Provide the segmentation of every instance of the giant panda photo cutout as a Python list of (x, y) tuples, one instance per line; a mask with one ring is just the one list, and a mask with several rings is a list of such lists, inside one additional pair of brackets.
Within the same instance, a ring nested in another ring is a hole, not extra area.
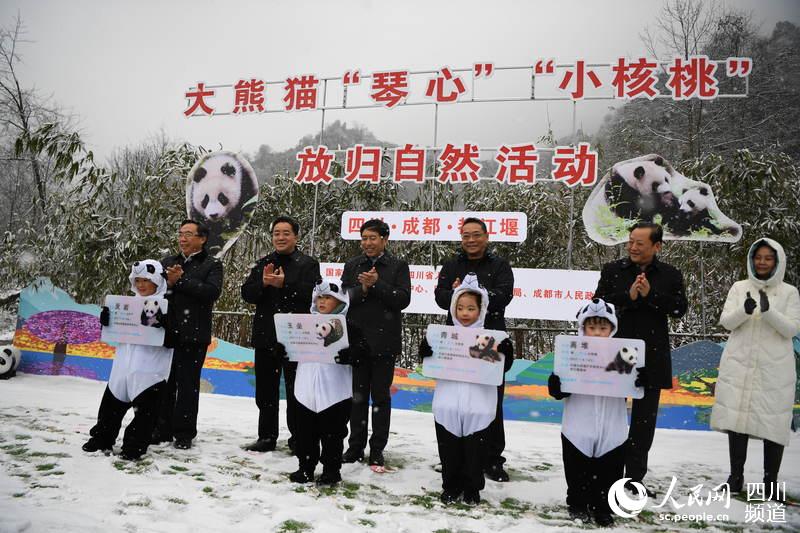
[(742, 227), (720, 211), (709, 185), (686, 177), (674, 169), (671, 164), (658, 154), (651, 154), (615, 163), (594, 188), (583, 208), (583, 221), (590, 238), (605, 245), (613, 245), (627, 241), (630, 227), (638, 221), (657, 222), (664, 227), (664, 239), (727, 242), (737, 242), (742, 236)]
[(227, 151), (217, 151), (203, 156), (193, 167), (187, 176), (186, 195), (187, 214), (189, 218), (202, 222), (208, 226), (210, 232), (206, 248), (210, 254), (220, 257), (230, 248), (249, 223), (258, 199), (258, 183), (257, 178), (250, 164), (240, 155)]

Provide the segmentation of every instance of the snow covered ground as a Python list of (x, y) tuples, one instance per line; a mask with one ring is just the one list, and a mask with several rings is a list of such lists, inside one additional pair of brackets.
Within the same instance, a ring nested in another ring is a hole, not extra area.
[[(243, 451), (240, 446), (255, 437), (256, 411), (253, 399), (201, 394), (198, 438), (190, 451), (179, 451), (168, 445), (152, 447), (142, 463), (128, 463), (100, 453), (86, 454), (80, 448), (92, 427), (105, 383), (80, 378), (22, 375), (0, 384), (0, 532), (82, 532), (307, 531), (330, 532), (373, 531), (493, 531), (498, 532), (569, 531), (580, 528), (566, 518), (558, 425), (523, 422), (506, 422), (508, 468), (513, 481), (503, 484), (488, 481), (479, 507), (443, 507), (438, 501), (441, 479), (433, 468), (437, 458), (432, 415), (395, 409), (386, 461), (397, 471), (381, 475), (360, 464), (343, 466), (344, 484), (328, 490), (291, 484), (286, 476), (298, 466), (285, 447), (285, 428), (279, 450), (265, 455)], [(676, 523), (660, 521), (651, 506), (660, 503), (673, 475), (678, 475), (678, 489), (672, 497), (686, 505), (688, 488), (703, 483), (706, 490), (727, 478), (727, 440), (719, 433), (671, 430), (657, 430), (648, 479), (660, 493), (638, 518), (617, 521), (617, 529), (674, 531), (706, 528), (710, 531), (749, 531), (771, 526), (745, 524), (745, 502), (732, 500), (728, 510), (718, 503), (702, 508), (695, 506), (687, 513), (729, 513), (730, 522)], [(782, 475), (792, 496), (800, 492), (800, 443), (796, 437), (784, 456)], [(761, 443), (751, 441), (746, 480), (761, 481)], [(784, 524), (772, 523), (771, 527), (791, 531), (800, 529), (798, 507), (787, 507)]]

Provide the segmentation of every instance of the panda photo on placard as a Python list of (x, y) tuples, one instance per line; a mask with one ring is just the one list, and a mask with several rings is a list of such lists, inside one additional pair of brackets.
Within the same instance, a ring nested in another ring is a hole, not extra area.
[(616, 163), (596, 185), (583, 208), (583, 221), (589, 235), (595, 241), (608, 245), (618, 244), (627, 241), (630, 226), (639, 221), (656, 222), (664, 226), (664, 239), (677, 240), (695, 240), (725, 242), (737, 242), (742, 236), (742, 227), (720, 211), (710, 185), (686, 177), (674, 169), (671, 164), (658, 154), (651, 154)]
[(187, 176), (186, 197), (187, 214), (189, 218), (207, 224), (210, 232), (206, 248), (211, 255), (221, 257), (233, 244), (249, 222), (258, 199), (258, 180), (250, 164), (240, 155), (227, 151), (221, 151), (208, 154), (198, 160)]

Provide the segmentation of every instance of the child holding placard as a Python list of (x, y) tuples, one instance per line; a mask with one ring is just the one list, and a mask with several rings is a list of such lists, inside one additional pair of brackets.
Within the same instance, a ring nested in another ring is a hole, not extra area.
[[(296, 453), (299, 463), (299, 469), (290, 475), (290, 481), (298, 483), (314, 482), (314, 471), (318, 462), (323, 462), (323, 471), (316, 481), (318, 485), (334, 485), (341, 481), (340, 469), (342, 464), (343, 440), (347, 435), (352, 398), (352, 366), (356, 366), (367, 356), (369, 348), (361, 330), (347, 320), (347, 332), (349, 347), (339, 350), (335, 364), (299, 361), (295, 381), (294, 394), (298, 403), (297, 420)], [(313, 289), (311, 314), (346, 314), (349, 306), (349, 297), (337, 282), (323, 280)], [(275, 352), (280, 356), (286, 357), (285, 346), (277, 342)]]
[[(598, 526), (611, 527), (614, 522), (607, 499), (609, 489), (613, 483), (622, 478), (624, 469), (624, 447), (628, 434), (626, 398), (564, 393), (561, 389), (560, 377), (552, 373), (548, 380), (549, 395), (558, 400), (564, 399), (562, 419), (562, 450), (567, 487), (567, 504), (570, 517), (586, 524), (590, 521), (590, 510)], [(617, 319), (613, 305), (596, 298), (577, 313), (579, 336), (611, 337), (617, 332)], [(644, 386), (641, 369), (637, 369), (638, 375), (635, 386)]]
[[(161, 346), (120, 343), (116, 348), (109, 381), (100, 404), (97, 423), (90, 431), (91, 438), (81, 447), (85, 452), (105, 451), (110, 452), (121, 428), (121, 423), (128, 409), (134, 408), (134, 418), (125, 430), (121, 452), (118, 457), (125, 460), (137, 460), (147, 451), (151, 435), (156, 425), (160, 398), (171, 368), (173, 349)], [(158, 260), (136, 261), (132, 266), (129, 277), (132, 292), (139, 298), (163, 298), (168, 288), (164, 268)], [(109, 308), (103, 307), (100, 317), (101, 326), (109, 326)]]
[[(468, 505), (477, 505), (480, 501), (480, 491), (485, 485), (482, 456), (485, 448), (486, 430), (495, 418), (498, 398), (496, 386), (438, 379), (436, 384), (432, 407), (435, 421), (438, 449), (442, 467), (443, 491), (440, 498), (443, 503), (451, 504), (463, 497), (463, 502)], [(454, 291), (451, 301), (450, 312), (455, 326), (470, 328), (482, 328), (488, 307), (489, 299), (487, 291), (479, 284), (476, 276), (470, 273)], [(498, 345), (498, 351), (504, 355), (504, 371), (508, 371), (513, 361), (513, 346), (507, 338)], [(424, 337), (418, 349), (421, 358), (432, 356), (432, 349)]]

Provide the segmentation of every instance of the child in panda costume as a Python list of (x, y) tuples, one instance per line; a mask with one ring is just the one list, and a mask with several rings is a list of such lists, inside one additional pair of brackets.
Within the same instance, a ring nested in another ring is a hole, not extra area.
[[(311, 362), (299, 362), (295, 379), (294, 394), (298, 404), (297, 418), (296, 453), (299, 463), (299, 469), (290, 475), (290, 481), (298, 483), (314, 482), (314, 471), (318, 462), (322, 463), (323, 471), (316, 481), (318, 485), (334, 485), (341, 481), (340, 469), (342, 464), (343, 440), (347, 435), (352, 399), (352, 366), (357, 366), (367, 355), (369, 350), (362, 332), (357, 326), (347, 321), (347, 331), (349, 346), (339, 351), (334, 364)], [(346, 314), (349, 306), (349, 297), (336, 281), (322, 280), (313, 290), (311, 314)], [(275, 352), (280, 356), (286, 357), (285, 347), (278, 342)]]
[[(485, 450), (486, 431), (496, 415), (498, 397), (496, 386), (438, 379), (436, 385), (432, 406), (439, 454), (442, 466), (443, 491), (440, 498), (443, 503), (451, 504), (463, 497), (464, 504), (475, 505), (481, 502), (479, 492), (485, 485), (482, 455)], [(479, 284), (476, 274), (469, 273), (454, 291), (451, 299), (450, 312), (455, 326), (482, 329), (488, 308), (489, 299), (488, 292)], [(498, 345), (497, 350), (504, 355), (504, 371), (508, 371), (513, 361), (513, 346), (508, 338)], [(419, 353), (422, 358), (432, 356), (432, 349), (425, 338), (420, 344)]]
[[(567, 498), (568, 512), (573, 519), (588, 523), (591, 512), (597, 525), (610, 528), (614, 522), (607, 498), (610, 486), (623, 476), (625, 445), (628, 435), (627, 411), (625, 398), (566, 393), (561, 391), (561, 382), (557, 375), (551, 374), (548, 381), (549, 395), (558, 400), (564, 399), (562, 419), (562, 450), (567, 487)], [(616, 333), (618, 324), (613, 305), (597, 298), (578, 311), (578, 335), (610, 337)], [(635, 385), (644, 387), (644, 376), (640, 367)]]
[[(173, 349), (167, 347), (120, 343), (117, 347), (108, 384), (101, 400), (97, 423), (90, 431), (91, 438), (81, 447), (85, 452), (111, 451), (120, 430), (122, 421), (129, 408), (134, 408), (134, 418), (125, 430), (120, 458), (127, 460), (137, 460), (147, 451), (151, 435), (156, 425), (160, 398), (170, 373)], [(159, 261), (146, 260), (134, 263), (129, 276), (132, 292), (139, 298), (163, 298), (168, 287), (164, 269)], [(109, 326), (109, 309), (104, 306), (100, 319), (102, 326)]]

